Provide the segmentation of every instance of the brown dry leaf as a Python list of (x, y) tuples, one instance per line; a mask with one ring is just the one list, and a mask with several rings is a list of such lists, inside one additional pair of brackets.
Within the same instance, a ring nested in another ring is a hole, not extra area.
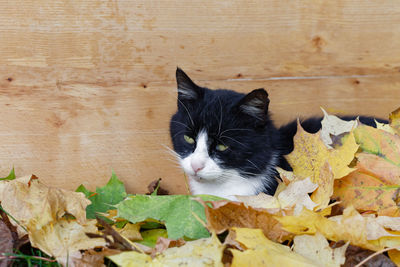
[(226, 241), (226, 244), (232, 245), (239, 248), (241, 250), (231, 249), (230, 250), (233, 255), (232, 267), (240, 266), (295, 266), (299, 267), (306, 266), (320, 266), (318, 263), (308, 259), (292, 251), (289, 247), (272, 241), (266, 238), (260, 229), (236, 228), (232, 228)]
[(281, 224), (284, 229), (296, 235), (307, 234), (315, 234), (317, 231), (323, 234), (328, 240), (338, 241), (342, 240), (346, 242), (349, 241), (353, 245), (368, 249), (377, 251), (385, 248), (386, 247), (396, 247), (400, 245), (400, 232), (389, 232), (384, 229), (388, 226), (383, 225), (373, 216), (361, 216), (353, 207), (349, 207), (344, 210), (342, 215), (326, 218), (320, 214), (304, 209), (299, 216), (289, 216), (275, 217)]
[(262, 229), (265, 235), (271, 240), (279, 242), (291, 239), (292, 235), (282, 229), (280, 224), (274, 217), (274, 216), (264, 209), (258, 209), (246, 206), (244, 203), (224, 201), (219, 201), (215, 202), (211, 202), (213, 208), (206, 205), (205, 209), (207, 218), (208, 228), (218, 234), (223, 232), (233, 227), (256, 228)]
[[(73, 258), (80, 258), (80, 254), (79, 250), (85, 250), (97, 247), (105, 246), (105, 240), (101, 238), (89, 238), (85, 233), (92, 233), (97, 234), (98, 232), (96, 225), (96, 220), (87, 220), (85, 225), (81, 225), (75, 220), (60, 219), (60, 220), (50, 223), (38, 230), (31, 231), (29, 235), (32, 246), (38, 248), (47, 254), (53, 256), (61, 263), (72, 262)], [(69, 260), (68, 257), (72, 257)]]
[(9, 181), (0, 181), (0, 200), (4, 209), (11, 214), (24, 226), (29, 230), (38, 230), (52, 222), (57, 220), (67, 213), (73, 215), (79, 223), (84, 224), (86, 221), (86, 206), (90, 204), (89, 200), (85, 198), (84, 194), (56, 188), (49, 187), (40, 182), (36, 176), (32, 175), (27, 183), (27, 177), (22, 178)]
[(295, 236), (293, 242), (294, 242), (293, 251), (314, 262), (318, 263), (322, 266), (341, 266), (345, 261), (345, 255), (348, 243), (338, 248), (332, 249), (326, 239), (321, 233), (318, 232), (314, 235), (305, 235)]
[(290, 165), (292, 166), (294, 175), (302, 179), (309, 177), (313, 183), (320, 184), (321, 171), (327, 161), (330, 166), (335, 179), (343, 177), (354, 170), (348, 166), (352, 161), (357, 150), (358, 150), (358, 146), (355, 142), (354, 136), (351, 132), (343, 138), (342, 142), (343, 142), (342, 146), (332, 149), (327, 148), (321, 139), (320, 132), (313, 134), (308, 133), (303, 129), (298, 122), (298, 129), (294, 139), (294, 150), (286, 157)]
[[(4, 222), (0, 219), (0, 257), (5, 253), (12, 253), (13, 251), (13, 238), (12, 234), (10, 230)], [(0, 267), (4, 267), (8, 266), (11, 262), (10, 260), (0, 258)]]
[(188, 266), (192, 267), (209, 266), (223, 266), (222, 261), (222, 256), (224, 247), (217, 238), (215, 234), (209, 238), (205, 238), (187, 242), (184, 246), (170, 248), (159, 254), (153, 259), (148, 255), (133, 251), (123, 253), (108, 257), (119, 266), (125, 267), (144, 266), (152, 266), (156, 267), (169, 266)]
[[(349, 246), (346, 252), (346, 261), (343, 266), (344, 267), (354, 267), (369, 256), (375, 252), (368, 250), (353, 246)], [(375, 256), (362, 265), (364, 267), (377, 267), (375, 266), (384, 267), (394, 267), (396, 266), (388, 257), (383, 254), (380, 254)]]
[(104, 257), (106, 256), (110, 256), (115, 255), (121, 253), (121, 251), (104, 248), (100, 251), (96, 251), (92, 249), (87, 250), (82, 253), (81, 258), (77, 259), (78, 258), (74, 259), (73, 260), (72, 266), (79, 267), (105, 267), (104, 261)]
[(394, 129), (398, 136), (399, 134), (400, 136), (400, 108), (398, 108), (389, 115), (389, 122), (390, 126)]

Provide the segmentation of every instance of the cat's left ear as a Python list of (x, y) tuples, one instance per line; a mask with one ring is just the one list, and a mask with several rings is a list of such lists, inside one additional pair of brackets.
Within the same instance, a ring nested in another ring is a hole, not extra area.
[(267, 118), (268, 108), (270, 100), (269, 101), (268, 94), (265, 89), (261, 88), (260, 89), (256, 89), (251, 92), (245, 96), (241, 99), (238, 105), (240, 110), (244, 113), (253, 117), (263, 122), (265, 122)]
[(202, 89), (194, 83), (184, 71), (178, 67), (176, 71), (176, 77), (178, 93), (178, 99), (182, 101), (187, 101), (187, 100), (191, 101), (199, 99), (202, 95)]

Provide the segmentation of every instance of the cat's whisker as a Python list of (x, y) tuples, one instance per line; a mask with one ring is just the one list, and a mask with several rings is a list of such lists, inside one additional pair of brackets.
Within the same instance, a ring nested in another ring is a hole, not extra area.
[(188, 129), (189, 130), (191, 130), (191, 128), (185, 124), (181, 122), (173, 120), (170, 121), (170, 122), (182, 125)]
[(263, 170), (259, 169), (259, 167), (250, 160), (248, 159), (246, 159), (246, 161), (252, 164), (255, 168), (261, 172)]
[(218, 96), (218, 100), (220, 107), (220, 117), (219, 121), (218, 136), (220, 135), (220, 134), (222, 123), (223, 118), (222, 107), (221, 101), (219, 97)]
[(250, 129), (240, 128), (230, 128), (232, 129), (228, 129), (221, 132), (220, 135), (222, 135), (226, 132), (231, 131), (251, 131)]
[(183, 106), (187, 113), (193, 127), (195, 126), (194, 123), (194, 122), (190, 114), (188, 109), (187, 108), (181, 100), (180, 101), (178, 97), (177, 99), (182, 106)]
[(233, 138), (226, 136), (221, 135), (220, 138), (226, 138), (236, 142), (241, 145), (248, 148), (248, 146), (240, 142)]

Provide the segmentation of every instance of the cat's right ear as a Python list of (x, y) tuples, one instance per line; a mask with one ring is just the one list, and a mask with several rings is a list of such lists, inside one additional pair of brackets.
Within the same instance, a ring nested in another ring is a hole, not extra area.
[(178, 67), (176, 71), (176, 77), (178, 93), (178, 100), (183, 101), (193, 101), (198, 99), (201, 98), (203, 93), (201, 88), (195, 84), (183, 70)]

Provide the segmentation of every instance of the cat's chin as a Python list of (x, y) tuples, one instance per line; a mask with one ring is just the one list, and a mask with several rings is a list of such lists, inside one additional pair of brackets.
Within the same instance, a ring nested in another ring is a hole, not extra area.
[(189, 175), (189, 178), (199, 183), (205, 183), (212, 182), (214, 179), (207, 178), (196, 175)]

